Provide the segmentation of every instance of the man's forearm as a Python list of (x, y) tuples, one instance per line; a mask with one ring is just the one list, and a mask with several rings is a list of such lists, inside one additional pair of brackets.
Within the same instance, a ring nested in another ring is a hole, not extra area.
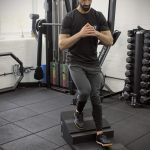
[(105, 45), (110, 46), (113, 44), (113, 38), (111, 34), (110, 32), (110, 34), (106, 34), (99, 32), (97, 34), (97, 38), (99, 39), (101, 43)]
[[(61, 50), (66, 49), (67, 49), (74, 45), (76, 43), (80, 40), (80, 36), (79, 33), (76, 33), (76, 34), (67, 38), (60, 39), (59, 41), (59, 45), (60, 49), (63, 49)], [(60, 34), (60, 36), (61, 36), (61, 35)]]

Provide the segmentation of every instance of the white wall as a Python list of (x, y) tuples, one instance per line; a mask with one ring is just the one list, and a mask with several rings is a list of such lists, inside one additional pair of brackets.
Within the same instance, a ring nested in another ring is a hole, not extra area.
[[(150, 29), (150, 21), (149, 17), (150, 11), (149, 7), (150, 5), (150, 1), (146, 0), (117, 0), (116, 13), (115, 25), (115, 29), (119, 30), (122, 32), (120, 37), (117, 42), (110, 50), (102, 67), (104, 73), (109, 76), (120, 78), (125, 78), (124, 74), (125, 72), (127, 45), (127, 30), (135, 28), (139, 25), (147, 29)], [(12, 32), (14, 33), (18, 32), (19, 37), (21, 37), (22, 31), (30, 34), (31, 28), (31, 21), (29, 17), (29, 13), (36, 13), (40, 14), (40, 18), (44, 18), (45, 14), (44, 7), (44, 0), (0, 0), (0, 40), (2, 35), (3, 34)], [(36, 63), (36, 43), (34, 40), (31, 42), (27, 39), (30, 38), (25, 36), (21, 41), (21, 45), (13, 41), (9, 42), (10, 41), (5, 39), (1, 42), (8, 41), (8, 43), (4, 45), (0, 43), (0, 52), (5, 52), (5, 50), (12, 51), (24, 61), (24, 64), (35, 65)], [(98, 11), (102, 11), (106, 18), (108, 14), (108, 4), (109, 0), (93, 0), (92, 7), (98, 10)], [(117, 91), (123, 88), (124, 82), (118, 80), (112, 79), (107, 79), (106, 81), (112, 89), (112, 90)], [(24, 79), (28, 82), (28, 77)], [(99, 51), (101, 48), (99, 45)], [(28, 42), (31, 44), (27, 44)]]
[[(37, 42), (32, 38), (24, 39), (14, 39), (4, 40), (0, 40), (0, 53), (11, 52), (23, 62), (24, 67), (28, 67), (32, 66), (34, 67), (36, 66), (36, 62)], [(12, 57), (8, 56), (2, 56), (4, 57), (0, 57), (0, 74), (7, 73), (8, 73), (12, 72), (12, 68), (14, 64), (18, 64)], [(10, 75), (6, 76), (1, 76), (0, 79), (0, 89), (7, 87), (13, 86), (16, 82), (18, 80), (18, 76)], [(22, 81), (25, 82), (32, 82), (34, 81), (33, 74), (34, 73), (33, 71), (31, 72), (25, 75), (25, 76)]]
[[(11, 52), (17, 56), (23, 63), (24, 67), (28, 67), (33, 66), (31, 67), (35, 68), (37, 64), (37, 42), (34, 37), (31, 36), (31, 31), (32, 23), (30, 17), (29, 19), (29, 14), (34, 13), (40, 14), (40, 18), (44, 18), (45, 14), (44, 5), (44, 1), (42, 0), (12, 0), (14, 1), (8, 0), (0, 0), (0, 53)], [(0, 57), (0, 74), (12, 72), (12, 66), (17, 63), (15, 60), (10, 57)], [(7, 87), (13, 86), (18, 78), (15, 76), (10, 75), (6, 76), (1, 76), (0, 79), (0, 89)], [(24, 74), (24, 78), (23, 78), (22, 82), (36, 82), (36, 80), (34, 80), (34, 71), (32, 71), (29, 73)], [(42, 63), (45, 63), (45, 42), (43, 37), (43, 52), (44, 50)]]

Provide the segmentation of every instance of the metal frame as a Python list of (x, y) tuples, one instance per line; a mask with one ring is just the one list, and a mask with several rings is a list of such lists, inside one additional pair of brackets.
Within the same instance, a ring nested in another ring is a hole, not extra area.
[[(46, 42), (46, 84), (47, 88), (50, 88), (51, 87), (50, 80), (50, 62), (54, 61), (53, 60), (53, 42), (52, 37), (53, 39), (52, 34), (52, 27), (53, 25), (57, 25), (60, 26), (60, 24), (58, 23), (52, 23), (52, 4), (53, 0), (46, 0), (45, 3), (46, 18), (46, 22), (48, 22), (44, 25), (48, 25), (47, 27)], [(65, 3), (67, 12), (71, 11), (71, 5), (69, 0), (65, 0)]]
[(15, 85), (13, 86), (1, 89), (0, 88), (0, 93), (9, 91), (14, 90), (15, 90), (18, 85), (22, 79), (24, 75), (23, 72), (23, 64), (20, 59), (16, 57), (13, 53), (8, 53), (10, 52), (6, 53), (0, 53), (0, 57), (7, 56), (11, 56), (15, 61), (19, 63), (20, 67), (20, 76)]

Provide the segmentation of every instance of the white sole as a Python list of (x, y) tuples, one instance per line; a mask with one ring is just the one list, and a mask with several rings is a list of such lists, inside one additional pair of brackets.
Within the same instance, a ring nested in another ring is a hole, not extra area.
[(97, 141), (95, 142), (103, 147), (111, 147), (112, 146), (112, 142), (111, 144), (103, 144), (100, 142)]
[(74, 122), (75, 125), (78, 129), (83, 130), (85, 128), (81, 128)]

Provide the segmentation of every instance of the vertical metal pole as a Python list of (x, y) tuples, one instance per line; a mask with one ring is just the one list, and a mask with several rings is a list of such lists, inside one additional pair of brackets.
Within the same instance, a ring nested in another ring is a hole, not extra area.
[(115, 20), (116, 6), (116, 0), (109, 0), (108, 14), (108, 24), (110, 29), (113, 34), (114, 31)]
[(136, 101), (138, 101), (139, 103), (140, 97), (140, 85), (141, 77), (140, 79), (142, 72), (142, 63), (143, 51), (144, 35), (142, 31), (137, 31), (136, 34), (136, 39), (135, 44), (136, 42), (135, 49), (135, 57), (134, 72), (134, 81), (133, 92), (135, 96)]
[[(46, 80), (47, 88), (50, 88), (51, 84), (50, 86), (50, 63), (53, 59), (53, 42), (52, 38), (53, 40), (52, 33), (52, 26), (47, 26), (46, 41)], [(52, 23), (52, 0), (46, 0), (45, 3), (46, 19), (47, 23)]]
[(71, 7), (70, 2), (69, 0), (65, 0), (65, 3), (67, 12), (70, 12), (71, 11)]
[(78, 0), (72, 0), (72, 10), (76, 8), (78, 4)]

